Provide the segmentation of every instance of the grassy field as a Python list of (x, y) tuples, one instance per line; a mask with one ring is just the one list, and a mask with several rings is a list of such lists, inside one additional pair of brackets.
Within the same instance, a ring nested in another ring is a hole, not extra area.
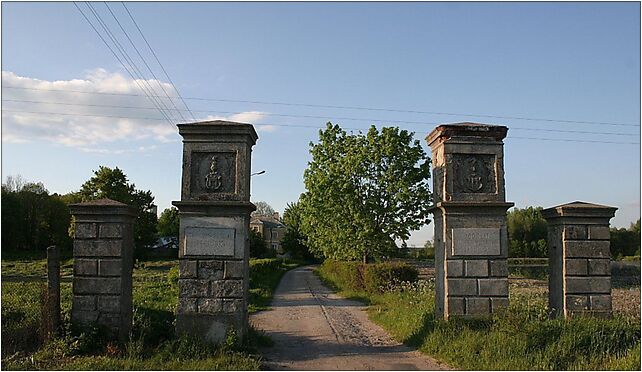
[(470, 320), (458, 319), (445, 322), (435, 319), (434, 306), (434, 285), (432, 280), (422, 280), (413, 284), (403, 284), (383, 294), (374, 294), (365, 292), (341, 291), (344, 285), (322, 267), (317, 271), (323, 280), (338, 289), (345, 296), (363, 300), (369, 303), (369, 314), (371, 319), (383, 327), (397, 339), (456, 368), (472, 370), (640, 370), (640, 348), (639, 287), (627, 289), (637, 292), (638, 304), (623, 304), (636, 308), (637, 312), (617, 307), (622, 305), (614, 300), (615, 314), (613, 319), (600, 319), (585, 317), (578, 317), (571, 320), (549, 319), (547, 309), (547, 293), (523, 282), (511, 280), (510, 290), (511, 306), (506, 312), (487, 320)]
[[(178, 297), (178, 260), (157, 260), (136, 262), (133, 274), (133, 295), (134, 305), (133, 328), (130, 341), (124, 345), (107, 342), (98, 330), (74, 334), (69, 326), (71, 299), (71, 279), (73, 260), (64, 260), (61, 264), (62, 279), (61, 290), (61, 306), (65, 327), (64, 334), (58, 339), (44, 343), (40, 334), (41, 296), (45, 284), (41, 279), (46, 276), (46, 260), (32, 257), (19, 257), (2, 261), (2, 369), (15, 370), (59, 369), (72, 370), (257, 370), (260, 366), (260, 357), (256, 352), (258, 346), (270, 342), (266, 337), (251, 329), (248, 337), (241, 341), (231, 335), (223, 346), (217, 347), (190, 338), (174, 336), (174, 314)], [(287, 270), (296, 267), (297, 263), (275, 259), (251, 260), (250, 301), (250, 312), (267, 308), (273, 292), (281, 277)]]

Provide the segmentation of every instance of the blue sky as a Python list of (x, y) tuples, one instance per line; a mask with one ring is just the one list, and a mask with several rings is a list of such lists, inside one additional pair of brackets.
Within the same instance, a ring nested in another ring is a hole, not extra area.
[[(438, 123), (472, 121), (509, 126), (505, 157), (507, 199), (520, 207), (535, 205), (548, 207), (577, 199), (620, 207), (612, 223), (623, 227), (640, 217), (640, 145), (607, 142), (640, 142), (640, 4), (632, 3), (128, 3), (128, 7), (191, 110), (197, 118), (218, 117), (248, 121), (256, 125), (260, 138), (253, 152), (253, 169), (267, 172), (252, 179), (252, 200), (265, 200), (282, 213), (287, 202), (295, 201), (304, 190), (302, 175), (309, 159), (309, 142), (318, 139), (317, 129), (289, 127), (285, 125), (323, 126), (328, 119), (348, 128), (367, 128), (370, 124), (399, 126), (415, 131), (428, 152), (424, 137)], [(139, 188), (152, 190), (161, 211), (180, 197), (181, 140), (168, 122), (134, 118), (160, 118), (158, 110), (121, 108), (125, 106), (153, 107), (141, 96), (93, 95), (70, 92), (74, 90), (137, 94), (137, 86), (71, 3), (2, 3), (2, 176), (20, 174), (27, 180), (43, 182), (51, 192), (65, 193), (79, 188), (99, 165), (119, 166)], [(109, 4), (167, 90), (172, 89), (119, 2)], [(381, 108), (460, 114), (446, 115), (194, 100), (202, 98)], [(93, 5), (126, 48), (130, 46), (103, 3)], [(413, 235), (409, 243), (419, 245), (432, 235), (432, 224)], [(554, 119), (558, 121), (493, 118), (474, 115)], [(570, 123), (558, 120), (601, 122), (621, 125)], [(146, 73), (131, 47), (128, 51)], [(70, 115), (36, 114), (32, 112), (56, 112)], [(567, 133), (559, 130), (615, 134)], [(16, 101), (54, 102), (59, 104), (28, 103)], [(320, 117), (304, 118), (276, 114)], [(545, 141), (517, 137), (554, 139)], [(122, 117), (109, 118), (74, 114)]]

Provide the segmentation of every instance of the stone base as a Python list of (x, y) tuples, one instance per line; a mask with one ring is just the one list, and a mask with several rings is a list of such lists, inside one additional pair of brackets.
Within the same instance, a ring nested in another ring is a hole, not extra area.
[(200, 338), (213, 343), (221, 343), (225, 341), (228, 330), (234, 329), (237, 335), (240, 339), (245, 336), (247, 325), (245, 316), (241, 314), (215, 314), (193, 313), (180, 313), (176, 315), (176, 332), (178, 336), (183, 334)]

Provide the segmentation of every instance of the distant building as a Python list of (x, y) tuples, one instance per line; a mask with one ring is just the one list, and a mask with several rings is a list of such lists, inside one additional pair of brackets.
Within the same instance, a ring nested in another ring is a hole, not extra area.
[(250, 223), (250, 228), (255, 231), (261, 234), (263, 237), (267, 247), (278, 253), (282, 253), (281, 241), (286, 231), (286, 227), (280, 220), (279, 213), (276, 212), (269, 216), (264, 216), (260, 215), (252, 216)]

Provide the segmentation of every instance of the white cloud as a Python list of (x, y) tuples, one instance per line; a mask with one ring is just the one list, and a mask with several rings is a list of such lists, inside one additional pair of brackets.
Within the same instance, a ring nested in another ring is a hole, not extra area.
[[(174, 123), (182, 121), (177, 114), (171, 123), (165, 121), (149, 99), (142, 94), (139, 85), (149, 84), (160, 93), (159, 84), (171, 95), (176, 95), (171, 84), (154, 80), (132, 80), (119, 73), (111, 73), (101, 68), (87, 72), (83, 79), (49, 81), (20, 76), (12, 72), (2, 71), (3, 100), (2, 109), (2, 142), (25, 143), (36, 141), (43, 141), (77, 148), (85, 152), (118, 154), (122, 153), (152, 151), (154, 146), (143, 147), (132, 142), (149, 140), (161, 143), (173, 142), (179, 140)], [(260, 121), (267, 115), (254, 110), (216, 119), (250, 122)], [(102, 144), (121, 144), (126, 148), (122, 150), (101, 149), (95, 146)], [(168, 98), (159, 98), (167, 107), (174, 108)], [(15, 102), (6, 100), (47, 102), (49, 103)], [(173, 103), (180, 109), (184, 108), (178, 100)], [(104, 94), (84, 94), (79, 92), (95, 92)], [(30, 88), (28, 89), (12, 89), (7, 87)], [(118, 93), (113, 95), (103, 93)], [(99, 107), (107, 105), (112, 107)]]

